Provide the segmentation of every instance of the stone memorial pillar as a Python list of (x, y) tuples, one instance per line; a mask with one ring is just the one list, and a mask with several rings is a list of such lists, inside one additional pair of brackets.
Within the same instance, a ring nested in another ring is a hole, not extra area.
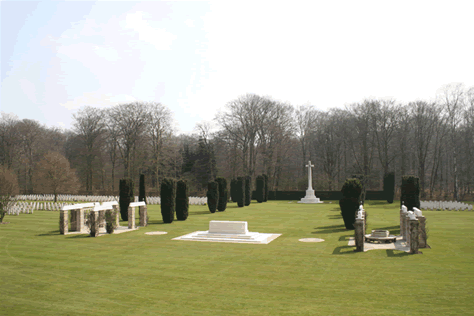
[(402, 236), (405, 241), (406, 239), (406, 234), (405, 221), (407, 214), (407, 210), (406, 206), (402, 205), (401, 209), (400, 210), (400, 235)]
[(71, 210), (71, 231), (77, 231), (77, 215), (76, 210)]
[(128, 228), (131, 229), (135, 229), (135, 208), (133, 207), (129, 207), (128, 210)]
[(99, 228), (105, 228), (106, 221), (105, 216), (105, 210), (101, 210), (100, 212), (99, 210)]
[(355, 236), (356, 251), (360, 252), (359, 251), (363, 252), (364, 251), (365, 231), (364, 219), (362, 217), (358, 217), (354, 222)]
[(99, 212), (97, 211), (91, 210), (89, 214), (90, 228), (90, 236), (93, 237), (97, 237), (99, 234)]
[(114, 226), (118, 227), (120, 226), (119, 219), (120, 221), (120, 216), (119, 205), (113, 205), (114, 212), (115, 216), (115, 223), (116, 225)]
[(411, 217), (409, 221), (410, 238), (410, 253), (413, 254), (417, 254), (419, 253), (418, 249), (419, 249), (418, 237), (419, 223), (416, 217)]
[(60, 231), (60, 234), (64, 234), (63, 235), (68, 233), (68, 211), (66, 210), (61, 210), (60, 213), (60, 223), (59, 227)]
[(423, 216), (418, 216), (416, 217), (419, 222), (419, 227), (418, 234), (419, 238), (418, 239), (419, 244), (419, 248), (427, 248), (427, 243), (426, 224), (426, 218)]
[(145, 205), (143, 206), (139, 206), (139, 207), (140, 224), (138, 224), (142, 227), (148, 226), (147, 225), (147, 206)]
[(76, 230), (80, 232), (81, 231), (85, 228), (84, 221), (84, 209), (79, 209), (74, 211), (76, 211)]

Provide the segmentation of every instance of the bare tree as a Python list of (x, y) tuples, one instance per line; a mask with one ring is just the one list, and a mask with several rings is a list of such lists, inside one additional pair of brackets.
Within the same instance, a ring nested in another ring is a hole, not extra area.
[(14, 202), (13, 200), (13, 196), (19, 194), (18, 182), (15, 173), (11, 170), (7, 169), (6, 167), (0, 166), (0, 223), (3, 223), (3, 219), (7, 212)]
[(18, 130), (18, 117), (14, 115), (2, 112), (0, 122), (0, 161), (1, 165), (5, 166), (9, 169), (13, 169), (13, 164), (18, 155), (20, 140)]
[(118, 147), (124, 166), (124, 177), (132, 177), (134, 166), (132, 165), (136, 147), (145, 132), (148, 122), (148, 117), (149, 113), (148, 108), (143, 102), (134, 102), (132, 103), (118, 105), (110, 109), (108, 112), (111, 123), (109, 124), (114, 124), (117, 129), (118, 135), (117, 141)]
[(35, 191), (39, 193), (52, 194), (55, 196), (54, 201), (57, 202), (57, 195), (60, 193), (76, 193), (79, 187), (79, 183), (75, 173), (75, 170), (70, 168), (69, 161), (61, 154), (57, 152), (48, 152), (35, 168), (34, 181)]
[(464, 99), (464, 86), (461, 82), (456, 84), (449, 84), (442, 88), (442, 94), (440, 97), (443, 101), (446, 107), (448, 114), (448, 123), (450, 127), (451, 137), (451, 143), (453, 147), (453, 165), (454, 187), (454, 198), (457, 202), (459, 200), (458, 191), (458, 169), (457, 158), (458, 152), (456, 144), (457, 144), (456, 132), (462, 120), (462, 117), (465, 106)]
[(296, 135), (299, 140), (301, 145), (302, 159), (302, 173), (304, 176), (306, 168), (305, 166), (307, 163), (308, 159), (311, 160), (311, 145), (310, 134), (315, 132), (317, 128), (316, 122), (321, 114), (320, 112), (316, 110), (314, 106), (301, 106), (296, 109), (295, 113), (296, 119)]
[(86, 183), (85, 187), (88, 192), (92, 192), (93, 188), (93, 161), (99, 154), (100, 156), (105, 128), (105, 119), (104, 112), (99, 109), (87, 106), (72, 117), (76, 120), (73, 124), (75, 128), (75, 132), (79, 137), (81, 144), (84, 149), (84, 156), (86, 164)]

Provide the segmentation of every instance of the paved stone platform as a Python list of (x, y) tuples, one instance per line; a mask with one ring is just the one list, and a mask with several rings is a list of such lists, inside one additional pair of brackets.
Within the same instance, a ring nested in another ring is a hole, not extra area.
[[(401, 236), (397, 236), (396, 238), (396, 242), (394, 243), (382, 243), (378, 244), (366, 242), (364, 242), (364, 252), (368, 251), (369, 250), (383, 250), (387, 249), (398, 250), (408, 252), (410, 251), (410, 248), (406, 245), (406, 241), (403, 240)], [(350, 237), (348, 244), (350, 246), (354, 246), (355, 248), (355, 241), (354, 237)]]

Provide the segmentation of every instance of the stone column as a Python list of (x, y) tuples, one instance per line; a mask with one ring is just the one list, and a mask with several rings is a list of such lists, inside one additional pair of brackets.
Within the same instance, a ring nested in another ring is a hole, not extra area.
[(85, 228), (84, 221), (84, 209), (80, 209), (75, 211), (77, 212), (76, 216), (76, 227), (77, 231), (81, 231)]
[(419, 245), (418, 240), (419, 221), (415, 218), (416, 219), (410, 219), (409, 221), (410, 233), (410, 252), (408, 253), (414, 254), (418, 254)]
[(106, 221), (105, 216), (105, 210), (101, 210), (100, 212), (99, 210), (99, 228), (105, 228)]
[(419, 236), (418, 240), (419, 244), (419, 248), (426, 248), (427, 246), (426, 224), (426, 218), (423, 216), (418, 216), (416, 217), (419, 222), (419, 226), (418, 235)]
[(404, 238), (407, 242), (408, 245), (410, 237), (409, 234), (409, 213), (407, 213), (404, 218)]
[(77, 215), (76, 210), (71, 210), (71, 231), (77, 231)]
[(90, 227), (90, 236), (93, 237), (97, 237), (99, 234), (99, 216), (98, 211), (95, 211), (91, 210), (89, 215)]
[(139, 207), (140, 224), (138, 224), (142, 227), (148, 226), (147, 225), (147, 207), (146, 205), (144, 206), (139, 206)]
[(128, 228), (131, 229), (135, 229), (135, 207), (129, 207), (128, 210)]
[(66, 210), (61, 210), (60, 213), (60, 223), (59, 227), (60, 231), (60, 234), (67, 234), (68, 232), (68, 211)]
[(121, 226), (120, 225), (119, 221), (120, 219), (119, 205), (113, 205), (113, 208), (115, 212), (115, 226), (117, 227)]
[(363, 252), (364, 250), (365, 233), (364, 230), (365, 230), (364, 219), (360, 218), (357, 218), (354, 223), (355, 234), (355, 238), (356, 250), (354, 251), (359, 251)]

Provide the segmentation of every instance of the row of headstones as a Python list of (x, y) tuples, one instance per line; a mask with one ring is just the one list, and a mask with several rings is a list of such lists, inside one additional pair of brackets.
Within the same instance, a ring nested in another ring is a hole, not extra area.
[[(90, 233), (91, 237), (97, 237), (100, 229), (110, 225), (114, 227), (120, 227), (119, 222), (119, 218), (120, 214), (117, 200), (110, 202), (103, 202), (101, 206), (99, 203), (84, 203), (71, 205), (67, 205), (61, 208), (60, 213), (60, 222), (59, 224), (60, 234), (67, 234), (69, 231), (69, 211), (71, 211), (71, 231), (83, 232), (86, 228), (84, 218), (85, 220), (86, 211), (89, 211)], [(129, 204), (128, 213), (128, 229), (135, 229), (135, 207), (139, 207), (139, 222), (141, 227), (144, 227), (148, 225), (147, 208), (145, 202), (133, 202)]]
[[(96, 202), (102, 202), (119, 201), (119, 196), (94, 196), (72, 195), (58, 195), (58, 200), (62, 201), (71, 202), (79, 201)], [(19, 195), (15, 197), (15, 200), (26, 200), (45, 201), (49, 201), (54, 200), (54, 196), (46, 195)], [(189, 205), (207, 205), (207, 197), (189, 197)], [(37, 208), (40, 210), (59, 210), (66, 203), (59, 202), (55, 202), (59, 204), (51, 204), (53, 208), (46, 208), (50, 206), (40, 206), (43, 208)], [(161, 201), (160, 197), (146, 197), (147, 204), (152, 205), (160, 205)], [(139, 199), (138, 195), (134, 197), (135, 202), (138, 202)]]
[(420, 201), (420, 208), (423, 209), (437, 210), (437, 209), (460, 210), (467, 210), (471, 211), (473, 210), (473, 206), (466, 203), (459, 202), (455, 201)]
[(409, 211), (405, 205), (402, 205), (400, 211), (400, 234), (403, 240), (405, 240), (407, 245), (410, 249), (410, 253), (415, 254), (419, 253), (418, 248), (427, 248), (426, 218), (422, 215), (422, 211), (415, 207), (413, 207), (413, 211)]

